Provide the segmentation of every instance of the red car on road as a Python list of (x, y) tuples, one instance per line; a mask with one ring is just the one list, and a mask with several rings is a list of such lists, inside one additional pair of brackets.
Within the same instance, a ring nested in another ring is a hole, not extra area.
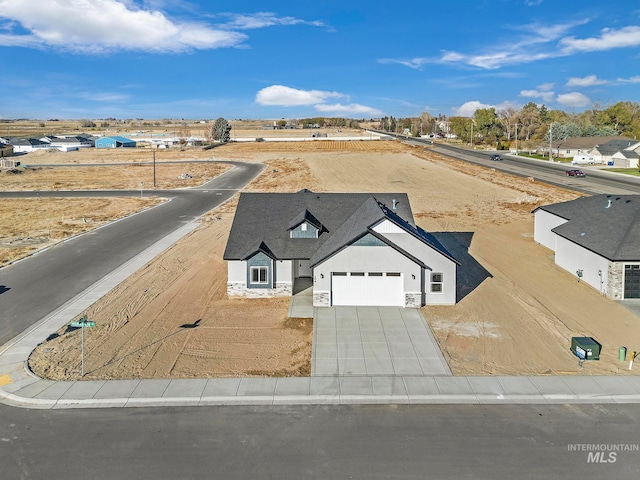
[(567, 170), (566, 173), (567, 176), (578, 177), (585, 177), (585, 173), (580, 170), (576, 169), (570, 169), (572, 170)]

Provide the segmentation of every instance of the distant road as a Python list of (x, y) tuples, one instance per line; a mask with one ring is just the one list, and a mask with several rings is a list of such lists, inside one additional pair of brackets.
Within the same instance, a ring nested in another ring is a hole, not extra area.
[[(586, 174), (585, 178), (568, 177), (565, 173), (567, 169), (576, 168), (567, 164), (554, 163), (512, 155), (502, 151), (477, 151), (458, 147), (444, 143), (398, 135), (393, 136), (407, 143), (426, 147), (431, 151), (472, 163), (515, 175), (530, 178), (571, 190), (591, 195), (598, 194), (610, 194), (619, 195), (640, 193), (640, 177), (633, 177), (588, 167), (584, 168), (580, 167)], [(495, 152), (502, 156), (503, 161), (493, 161), (488, 157)]]
[[(143, 191), (144, 196), (158, 196), (170, 198), (168, 202), (54, 246), (28, 258), (0, 269), (0, 346), (5, 343), (103, 277), (125, 263), (168, 234), (231, 198), (261, 172), (263, 165), (226, 161), (235, 167), (200, 187), (192, 189), (157, 191)], [(57, 191), (25, 192), (0, 192), (0, 198), (140, 196), (140, 190), (110, 191), (61, 192)]]

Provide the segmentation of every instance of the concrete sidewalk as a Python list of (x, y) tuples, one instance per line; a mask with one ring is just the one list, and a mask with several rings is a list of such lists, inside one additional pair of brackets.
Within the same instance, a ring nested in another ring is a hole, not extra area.
[(43, 409), (163, 406), (317, 404), (400, 404), (465, 403), (469, 404), (578, 403), (640, 403), (640, 377), (633, 376), (496, 377), (464, 377), (421, 375), (382, 375), (320, 376), (289, 378), (256, 378), (144, 380), (78, 381), (57, 382), (36, 377), (27, 369), (28, 357), (36, 346), (153, 258), (196, 227), (197, 223), (189, 223), (160, 241), (71, 300), (0, 350), (0, 402), (18, 407)]
[(532, 404), (601, 403), (637, 403), (640, 399), (640, 377), (595, 377), (404, 377), (394, 376), (354, 377), (245, 378), (211, 379), (131, 380), (57, 382), (22, 376), (16, 372), (22, 379), (0, 387), (0, 399), (4, 404), (27, 408), (46, 409), (171, 406), (246, 405), (329, 404)]

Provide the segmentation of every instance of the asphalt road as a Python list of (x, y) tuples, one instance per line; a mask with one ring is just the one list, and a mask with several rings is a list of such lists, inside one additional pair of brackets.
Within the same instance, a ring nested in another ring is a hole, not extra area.
[[(157, 191), (145, 191), (142, 195), (157, 195), (169, 198), (168, 202), (54, 246), (35, 255), (0, 269), (0, 345), (5, 343), (91, 285), (173, 231), (219, 205), (233, 196), (262, 170), (263, 165), (238, 162), (230, 162), (236, 167), (196, 189)], [(140, 196), (140, 191), (95, 191), (85, 192), (0, 192), (0, 198), (99, 196)]]
[[(477, 152), (450, 146), (445, 144), (439, 144), (431, 148), (438, 152), (455, 157), (460, 159), (490, 167), (500, 171), (524, 177), (528, 177), (554, 185), (588, 194), (610, 194), (619, 195), (636, 194), (640, 193), (640, 178), (623, 175), (616, 175), (609, 172), (586, 167), (576, 167), (565, 163), (541, 161), (520, 156), (516, 157), (508, 155), (500, 151), (503, 161), (493, 161), (489, 159), (490, 152)], [(570, 177), (566, 175), (566, 171), (572, 168), (580, 168), (586, 173), (586, 177)]]
[[(550, 184), (590, 195), (599, 194), (627, 195), (640, 193), (640, 177), (634, 177), (623, 175), (615, 175), (610, 172), (602, 171), (586, 167), (585, 168), (571, 166), (565, 163), (541, 161), (520, 156), (511, 156), (501, 151), (496, 152), (502, 156), (503, 161), (492, 161), (489, 157), (494, 151), (476, 151), (458, 147), (445, 143), (438, 142), (434, 143), (430, 140), (387, 134), (396, 137), (409, 144), (427, 147), (431, 150), (458, 159), (492, 168), (507, 173), (523, 177), (527, 177)], [(580, 178), (566, 176), (566, 170), (572, 168), (579, 168), (586, 172), (586, 177)]]
[[(640, 405), (466, 406), (461, 405), (222, 407), (72, 410), (21, 410), (0, 405), (0, 462), (3, 479), (135, 479), (140, 480), (173, 479), (364, 479), (537, 479), (635, 479), (640, 473), (640, 438), (636, 432), (640, 420)], [(611, 452), (614, 444), (636, 450)], [(604, 453), (590, 459), (588, 450), (593, 448)]]

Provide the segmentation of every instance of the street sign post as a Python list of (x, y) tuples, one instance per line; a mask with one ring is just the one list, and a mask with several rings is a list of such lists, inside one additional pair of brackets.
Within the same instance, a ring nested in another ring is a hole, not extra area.
[(84, 327), (95, 327), (95, 322), (91, 321), (87, 321), (87, 316), (85, 315), (77, 321), (70, 323), (70, 327), (77, 328), (81, 328), (81, 377), (84, 377)]

